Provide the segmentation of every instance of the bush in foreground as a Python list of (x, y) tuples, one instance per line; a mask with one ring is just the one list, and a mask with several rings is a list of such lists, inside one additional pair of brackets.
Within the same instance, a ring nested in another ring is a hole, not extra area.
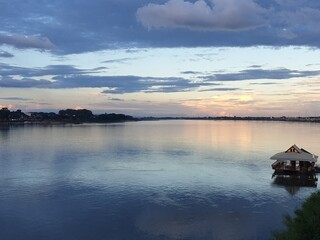
[(318, 192), (313, 193), (310, 197), (306, 199), (301, 208), (296, 210), (293, 218), (288, 215), (285, 216), (284, 221), (286, 228), (284, 231), (278, 231), (274, 233), (274, 239), (281, 240), (299, 240), (303, 239), (308, 240), (316, 240), (320, 239), (320, 191), (316, 191)]

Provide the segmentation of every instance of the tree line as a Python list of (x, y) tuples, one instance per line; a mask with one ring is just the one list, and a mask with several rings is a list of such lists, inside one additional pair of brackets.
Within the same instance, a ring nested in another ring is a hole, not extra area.
[(89, 122), (95, 123), (114, 122), (133, 121), (137, 120), (133, 117), (128, 115), (122, 114), (111, 113), (97, 114), (93, 114), (92, 111), (85, 109), (69, 109), (61, 110), (57, 113), (51, 112), (31, 112), (27, 114), (23, 112), (19, 109), (15, 111), (11, 111), (7, 108), (2, 108), (0, 111), (0, 121), (3, 122), (59, 122), (82, 123), (91, 123)]

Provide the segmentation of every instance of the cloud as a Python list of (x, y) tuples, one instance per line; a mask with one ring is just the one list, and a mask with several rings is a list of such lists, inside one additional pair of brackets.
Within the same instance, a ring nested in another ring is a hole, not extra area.
[[(0, 87), (23, 88), (50, 88), (54, 89), (77, 88), (104, 88), (103, 93), (111, 93), (118, 94), (138, 92), (146, 92), (150, 93), (155, 92), (180, 92), (194, 90), (203, 86), (214, 86), (219, 84), (217, 83), (209, 83), (202, 81), (195, 82), (189, 79), (174, 77), (145, 77), (129, 75), (119, 76), (107, 76), (95, 75), (100, 72), (101, 68), (87, 69), (80, 69), (72, 65), (51, 65), (41, 68), (29, 68), (13, 66), (6, 64), (0, 64)], [(48, 80), (39, 80), (39, 78), (44, 79), (50, 79)]]
[(38, 76), (57, 75), (76, 75), (83, 74), (96, 73), (101, 70), (105, 69), (104, 67), (100, 67), (92, 69), (79, 69), (72, 65), (48, 65), (47, 67), (38, 69), (33, 69), (33, 71), (31, 71), (30, 76)]
[(96, 73), (100, 70), (106, 69), (104, 67), (91, 69), (79, 69), (72, 65), (49, 65), (43, 68), (31, 68), (19, 67), (6, 64), (1, 64), (0, 62), (0, 76), (10, 76), (37, 77), (41, 77), (53, 75), (53, 76), (62, 75), (78, 75), (83, 74)]
[(6, 58), (10, 58), (14, 57), (14, 55), (8, 52), (0, 50), (0, 57)]
[(45, 80), (37, 80), (28, 78), (24, 78), (20, 80), (13, 79), (8, 77), (4, 78), (0, 78), (0, 87), (5, 88), (46, 88), (51, 86), (52, 82)]
[(54, 47), (53, 43), (46, 37), (31, 36), (19, 35), (10, 35), (0, 34), (0, 44), (7, 44), (13, 46), (17, 48), (21, 48), (22, 49), (27, 48), (44, 49), (42, 50), (49, 49), (53, 49)]
[[(320, 20), (320, 6), (319, 1), (311, 0), (307, 1), (303, 0), (291, 1), (283, 1), (273, 0), (269, 1), (259, 0), (254, 1), (250, 0), (241, 1), (231, 0), (224, 1), (222, 0), (199, 0), (195, 1), (179, 0), (168, 0), (165, 4), (150, 3), (142, 7), (137, 10), (137, 19), (143, 26), (152, 31), (152, 34), (161, 33), (163, 37), (161, 43), (168, 44), (163, 38), (175, 31), (170, 37), (170, 43), (174, 44), (178, 37), (182, 46), (259, 46), (263, 45), (272, 46), (306, 46), (320, 47), (316, 39), (320, 38), (320, 29), (317, 27)], [(190, 30), (194, 32), (190, 36)]]
[(306, 70), (304, 71), (282, 68), (274, 69), (261, 69), (260, 66), (251, 66), (239, 72), (219, 72), (211, 73), (195, 71), (184, 71), (185, 75), (192, 74), (191, 78), (175, 77), (166, 77), (126, 75), (110, 75), (106, 76), (101, 74), (100, 67), (89, 69), (81, 69), (71, 65), (51, 65), (41, 68), (29, 68), (13, 66), (6, 64), (0, 64), (0, 87), (21, 88), (43, 88), (60, 89), (83, 88), (102, 88), (102, 93), (109, 94), (120, 94), (142, 92), (148, 93), (163, 92), (167, 93), (174, 92), (201, 91), (235, 91), (240, 89), (233, 87), (216, 87), (224, 81), (237, 81), (252, 80), (273, 79), (272, 83), (255, 81), (258, 84), (264, 85), (271, 84), (275, 84), (275, 80), (298, 78), (308, 78), (320, 76), (320, 71), (315, 70), (311, 71)]
[(181, 72), (181, 74), (192, 75), (193, 75), (201, 74), (203, 72), (195, 71), (185, 71)]
[(108, 100), (113, 101), (124, 101), (124, 99), (116, 98), (108, 98)]
[(274, 82), (258, 82), (254, 83), (250, 83), (250, 85), (276, 85), (280, 83), (276, 82), (278, 83)]
[(4, 98), (0, 98), (0, 100), (4, 100), (15, 101), (26, 101), (33, 100), (28, 98), (14, 97), (2, 97)]
[(121, 58), (117, 59), (112, 59), (101, 62), (103, 63), (124, 63), (128, 61), (134, 60), (137, 58)]
[(228, 91), (235, 91), (241, 89), (239, 88), (230, 88), (222, 87), (220, 88), (213, 88), (202, 90), (200, 90), (200, 92), (215, 91), (223, 91), (221, 92)]
[(261, 68), (263, 66), (261, 65), (252, 65), (247, 68)]
[(85, 0), (69, 1), (60, 0), (50, 1), (31, 1), (27, 4), (19, 0), (11, 0), (1, 7), (0, 21), (1, 23), (0, 44), (9, 44), (17, 48), (54, 49), (54, 53), (60, 54), (79, 53), (119, 48), (137, 50), (151, 47), (172, 47), (251, 46), (301, 46), (320, 47), (320, 30), (318, 26), (320, 21), (320, 2), (316, 0), (297, 0), (293, 1), (283, 0), (168, 0), (141, 0), (137, 1), (111, 0), (106, 1), (96, 0), (89, 1)]
[(54, 78), (55, 81), (51, 87), (56, 88), (107, 88), (101, 93), (115, 94), (119, 94), (139, 92), (177, 92), (190, 91), (191, 89), (195, 89), (202, 85), (209, 85), (206, 83), (195, 83), (187, 79), (170, 77), (168, 78), (146, 77), (134, 76), (100, 76), (81, 75), (75, 76), (63, 77), (59, 76)]
[(292, 70), (284, 68), (281, 68), (277, 69), (273, 69), (269, 70), (261, 69), (247, 69), (239, 72), (233, 73), (221, 73), (215, 74), (208, 76), (203, 77), (204, 79), (212, 81), (240, 81), (247, 80), (270, 79), (289, 79), (293, 78), (312, 77), (320, 75), (320, 71), (307, 71)]
[(320, 31), (318, 27), (318, 23), (320, 20), (320, 4), (316, 5), (311, 1), (306, 2), (301, 1), (297, 1), (298, 4), (294, 4), (290, 5), (285, 1), (279, 1), (280, 7), (274, 9), (269, 15), (274, 16), (269, 18), (269, 23), (275, 30), (279, 39), (284, 39), (293, 42), (299, 42), (307, 40), (313, 41), (320, 35)]
[(205, 0), (200, 0), (193, 2), (182, 0), (170, 0), (164, 4), (149, 4), (137, 10), (137, 19), (144, 26), (148, 28), (170, 27), (177, 28), (184, 28), (196, 30), (245, 30), (259, 27), (265, 23), (262, 14), (266, 11), (252, 0), (212, 0), (211, 4), (208, 4)]

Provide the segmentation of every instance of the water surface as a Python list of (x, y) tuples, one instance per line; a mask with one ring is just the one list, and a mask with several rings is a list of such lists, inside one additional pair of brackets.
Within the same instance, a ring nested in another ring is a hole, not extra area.
[(0, 127), (0, 239), (204, 239), (270, 239), (272, 230), (283, 228), (282, 217), (285, 213), (292, 214), (295, 208), (299, 207), (304, 199), (318, 189), (310, 187), (292, 187), (273, 183), (270, 156), (277, 152), (285, 150), (295, 144), (319, 155), (320, 124), (307, 123), (236, 121), (155, 121), (100, 125), (30, 126)]

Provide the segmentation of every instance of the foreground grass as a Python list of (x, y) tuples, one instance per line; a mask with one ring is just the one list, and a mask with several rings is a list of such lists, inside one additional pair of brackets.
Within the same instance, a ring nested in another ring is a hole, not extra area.
[(286, 215), (284, 219), (284, 223), (286, 227), (286, 229), (282, 231), (278, 231), (273, 234), (275, 240), (316, 240), (320, 239), (320, 191), (316, 191), (318, 192), (313, 193), (310, 197), (306, 199), (301, 208), (296, 210), (293, 217)]

